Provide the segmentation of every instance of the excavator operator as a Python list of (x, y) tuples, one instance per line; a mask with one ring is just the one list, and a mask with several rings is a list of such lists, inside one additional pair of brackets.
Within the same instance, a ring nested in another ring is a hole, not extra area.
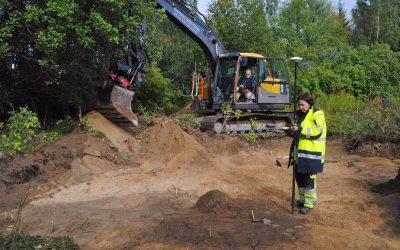
[(252, 102), (255, 100), (254, 90), (255, 90), (257, 83), (255, 77), (253, 76), (250, 68), (246, 68), (245, 73), (239, 80), (237, 83), (238, 89), (237, 97), (237, 101)]

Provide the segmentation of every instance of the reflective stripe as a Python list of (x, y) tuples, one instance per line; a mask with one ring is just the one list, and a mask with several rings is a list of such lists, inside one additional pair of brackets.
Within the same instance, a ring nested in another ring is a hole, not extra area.
[(326, 141), (326, 137), (322, 138), (315, 139), (315, 141)]
[(303, 153), (298, 153), (298, 157), (310, 159), (321, 160), (323, 160), (323, 156), (319, 155), (315, 155)]
[(316, 194), (316, 189), (315, 188), (313, 189), (305, 189), (305, 194)]
[(310, 138), (311, 134), (311, 128), (306, 128), (306, 138)]
[(305, 198), (305, 203), (314, 204), (316, 203), (316, 200), (315, 199), (311, 199)]
[(316, 125), (317, 129), (319, 130), (321, 134), (323, 133), (323, 129), (320, 125)]

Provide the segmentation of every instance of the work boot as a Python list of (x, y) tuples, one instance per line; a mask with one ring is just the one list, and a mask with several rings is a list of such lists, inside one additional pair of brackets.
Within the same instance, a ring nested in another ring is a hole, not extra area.
[(300, 208), (304, 207), (304, 203), (299, 200), (295, 200), (294, 202), (294, 206), (299, 209), (302, 209)]
[(302, 206), (304, 207), (300, 208), (300, 213), (303, 214), (307, 214), (313, 209), (308, 207)]

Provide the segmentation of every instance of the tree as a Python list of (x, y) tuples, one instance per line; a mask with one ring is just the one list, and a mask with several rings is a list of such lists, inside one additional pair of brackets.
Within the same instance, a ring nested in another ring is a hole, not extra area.
[(16, 106), (26, 103), (39, 109), (42, 105), (64, 109), (68, 106), (76, 107), (81, 106), (88, 106), (97, 86), (101, 85), (106, 77), (107, 68), (115, 59), (124, 55), (124, 48), (127, 40), (134, 42), (137, 36), (136, 27), (143, 18), (153, 13), (153, 2), (144, 0), (103, 0), (99, 1), (87, 0), (70, 1), (66, 0), (20, 1), (2, 1), (0, 13), (0, 105), (5, 111), (11, 106)]
[(317, 65), (302, 74), (300, 86), (305, 90), (308, 90), (316, 94), (327, 93), (333, 94), (338, 93), (348, 93), (363, 100), (370, 100), (379, 97), (399, 96), (400, 86), (400, 54), (391, 51), (388, 45), (376, 45), (368, 47), (364, 45), (354, 48), (346, 45), (334, 48), (334, 57), (325, 59)]
[(386, 43), (390, 45), (392, 50), (399, 51), (400, 33), (400, 1), (396, 0), (389, 0), (385, 1), (377, 0), (358, 0), (356, 8), (352, 12), (354, 23), (354, 30), (352, 40), (353, 45), (357, 46), (363, 44)]
[[(280, 53), (277, 39), (273, 37), (271, 29), (268, 24), (265, 1), (261, 0), (239, 0), (235, 1), (231, 0), (220, 0), (212, 2), (209, 8), (209, 16), (210, 24), (220, 37), (224, 45), (226, 50), (230, 51), (251, 52), (259, 53), (268, 56), (275, 56), (280, 55)], [(268, 10), (271, 15), (275, 13), (273, 8), (276, 8), (275, 1), (271, 1)]]
[(189, 101), (188, 97), (191, 89), (191, 79), (196, 64), (198, 72), (207, 72), (205, 55), (199, 45), (190, 37), (186, 34), (176, 25), (166, 18), (166, 14), (161, 17), (157, 17), (147, 18), (148, 28), (148, 35), (146, 41), (147, 46), (153, 64), (160, 68), (162, 74), (171, 81), (169, 88), (176, 93), (175, 100), (169, 100), (177, 106), (183, 106)]
[(284, 4), (279, 16), (279, 36), (283, 41), (287, 56), (300, 55), (307, 60), (315, 61), (324, 56), (330, 48), (343, 44), (347, 44), (348, 40), (348, 36), (344, 23), (339, 21), (330, 3), (326, 0), (291, 0)]

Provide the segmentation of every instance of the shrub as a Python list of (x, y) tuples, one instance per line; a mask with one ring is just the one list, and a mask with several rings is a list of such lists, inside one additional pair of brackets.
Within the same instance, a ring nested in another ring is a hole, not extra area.
[(82, 122), (83, 128), (85, 132), (92, 136), (93, 136), (97, 137), (101, 139), (104, 139), (106, 136), (103, 132), (99, 131), (96, 130), (93, 125), (88, 118), (89, 117), (83, 117)]
[[(400, 66), (400, 54), (390, 50), (389, 46), (382, 44), (371, 46), (361, 46), (354, 48), (347, 46), (341, 46), (333, 49), (332, 53), (305, 71), (301, 76), (299, 80), (300, 82), (299, 86), (302, 91), (307, 90), (317, 94), (327, 93), (336, 94), (343, 92), (350, 94), (364, 100), (371, 100), (377, 97), (399, 96)], [(302, 66), (306, 67), (307, 63)]]
[(83, 128), (88, 134), (93, 135), (94, 135), (96, 131), (92, 124), (88, 118), (89, 117), (83, 117), (82, 122)]
[(253, 133), (242, 134), (241, 137), (246, 141), (252, 144), (254, 144), (256, 141), (258, 137), (258, 135), (257, 134), (252, 132)]
[(37, 133), (41, 126), (38, 119), (37, 115), (26, 107), (21, 107), (18, 112), (12, 112), (6, 126), (5, 131), (0, 131), (2, 132), (0, 140), (0, 157), (4, 157), (5, 155), (10, 154), (21, 152), (27, 152), (31, 151), (34, 147), (36, 143), (37, 139)]
[(168, 113), (172, 113), (180, 109), (180, 100), (182, 99), (183, 95), (181, 91), (173, 86), (170, 80), (162, 75), (160, 69), (154, 66), (150, 68), (150, 69), (140, 87), (137, 88), (135, 98), (135, 102), (133, 102), (133, 111), (141, 113), (147, 112), (159, 114)]
[(54, 126), (48, 131), (43, 131), (41, 134), (41, 140), (47, 142), (54, 141), (58, 140), (61, 136), (68, 133), (72, 131), (72, 130), (75, 126), (75, 121), (70, 116), (66, 116), (66, 117), (57, 121), (56, 122)]
[(189, 131), (191, 129), (199, 128), (200, 126), (200, 124), (195, 115), (191, 114), (183, 114), (177, 116), (176, 119), (177, 124), (185, 131)]
[(72, 118), (71, 116), (67, 116), (60, 120), (59, 120), (56, 122), (54, 130), (60, 133), (61, 134), (66, 134), (72, 131), (72, 130), (75, 126), (75, 122)]
[(317, 99), (317, 106), (320, 106), (324, 110), (327, 122), (328, 133), (339, 135), (348, 139), (360, 141), (370, 140), (377, 141), (392, 141), (396, 142), (400, 140), (400, 125), (399, 127), (400, 117), (399, 113), (400, 109), (400, 101), (394, 98), (386, 99), (377, 98), (373, 100), (365, 102), (350, 95), (346, 94), (341, 94), (339, 95), (331, 95), (327, 96), (323, 95)]

